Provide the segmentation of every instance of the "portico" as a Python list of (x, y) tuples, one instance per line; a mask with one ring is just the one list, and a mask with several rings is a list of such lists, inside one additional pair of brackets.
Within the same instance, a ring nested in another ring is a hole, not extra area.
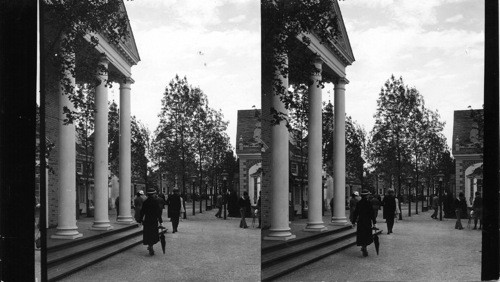
[[(98, 65), (95, 70), (95, 74), (99, 82), (95, 87), (94, 138), (93, 151), (94, 157), (93, 171), (94, 187), (94, 221), (90, 229), (104, 231), (112, 229), (108, 213), (109, 207), (108, 132), (108, 89), (111, 83), (118, 83), (120, 87), (120, 103), (119, 188), (120, 206), (118, 223), (127, 224), (134, 223), (131, 211), (131, 132), (130, 126), (131, 106), (130, 100), (131, 88), (133, 82), (131, 68), (138, 63), (140, 59), (131, 29), (129, 24), (130, 35), (124, 43), (112, 44), (106, 40), (105, 36), (99, 34), (94, 35), (100, 41), (90, 55), (98, 58)], [(60, 90), (47, 93), (47, 135), (52, 140), (57, 140), (49, 158), (49, 166), (53, 168), (53, 173), (49, 173), (48, 190), (48, 210), (49, 226), (57, 225), (56, 232), (50, 238), (57, 239), (75, 239), (83, 236), (78, 230), (76, 222), (76, 173), (75, 124), (65, 124), (64, 107), (71, 109), (73, 105), (69, 100), (67, 95)], [(73, 94), (78, 87), (77, 80), (74, 74), (67, 72), (64, 79), (69, 79)], [(51, 113), (57, 113), (57, 119), (51, 119)], [(75, 54), (76, 58), (77, 65), (79, 54)], [(90, 36), (86, 36), (86, 40), (90, 41)], [(87, 81), (78, 81), (79, 84)]]
[[(316, 72), (310, 74), (308, 84), (309, 90), (308, 165), (307, 173), (308, 177), (308, 220), (304, 231), (319, 232), (327, 229), (322, 219), (322, 103), (322, 93), (323, 83), (334, 83), (334, 113), (335, 117), (334, 134), (334, 170), (333, 174), (335, 195), (334, 210), (332, 221), (333, 225), (344, 225), (348, 223), (345, 214), (345, 89), (348, 82), (345, 71), (347, 66), (355, 61), (337, 1), (333, 1), (333, 8), (339, 19), (339, 27), (341, 35), (335, 42), (331, 41), (322, 43), (319, 37), (313, 32), (297, 36), (298, 41), (307, 36), (309, 43), (306, 52), (314, 58), (309, 62), (315, 66)], [(263, 240), (287, 240), (295, 238), (289, 228), (289, 158), (288, 154), (289, 134), (284, 121), (270, 126), (270, 133), (267, 138), (263, 127), (263, 141), (269, 138), (270, 150), (268, 158), (270, 162), (266, 161), (266, 154), (263, 154), (263, 191), (270, 190), (267, 198), (269, 209), (268, 218), (264, 217), (264, 226), (269, 226), (269, 233)], [(262, 110), (271, 107), (282, 114), (286, 118), (287, 112), (282, 101), (273, 92), (273, 87), (269, 83), (279, 78), (283, 87), (287, 89), (290, 83), (304, 83), (299, 81), (291, 81), (277, 72), (275, 78), (263, 78)], [(292, 64), (285, 53), (287, 64)], [(267, 214), (264, 207), (263, 213)]]

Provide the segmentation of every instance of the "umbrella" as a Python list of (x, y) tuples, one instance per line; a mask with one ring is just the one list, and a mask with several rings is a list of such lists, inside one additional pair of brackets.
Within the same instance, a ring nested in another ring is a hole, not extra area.
[(373, 240), (375, 247), (377, 255), (379, 254), (379, 248), (380, 244), (378, 234), (376, 231), (373, 235)]
[(160, 241), (163, 253), (165, 254), (166, 243), (165, 236), (166, 228), (162, 226), (159, 226), (160, 230), (161, 228), (160, 235)]

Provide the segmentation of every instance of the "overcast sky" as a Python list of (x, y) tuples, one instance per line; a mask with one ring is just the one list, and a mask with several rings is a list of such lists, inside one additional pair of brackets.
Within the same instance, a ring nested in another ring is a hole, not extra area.
[[(444, 133), (451, 147), (454, 110), (464, 110), (470, 105), (475, 108), (481, 108), (483, 103), (484, 11), (483, 1), (471, 0), (437, 0), (427, 1), (405, 0), (347, 0), (339, 2), (356, 61), (347, 68), (347, 77), (350, 82), (346, 88), (346, 112), (369, 132), (374, 124), (373, 116), (376, 109), (376, 100), (384, 83), (391, 75), (402, 76), (406, 84), (416, 87), (424, 97), (427, 107), (438, 111), (446, 124)], [(199, 86), (208, 97), (210, 106), (222, 110), (225, 119), (230, 121), (228, 133), (235, 147), (237, 110), (242, 109), (260, 108), (260, 0), (221, 0), (213, 1), (191, 0), (137, 0), (125, 2), (135, 38), (142, 61), (132, 68), (133, 78), (136, 82), (132, 86), (132, 112), (153, 131), (157, 128), (162, 95), (167, 84), (175, 75), (186, 76), (193, 86)], [(333, 100), (331, 86), (324, 90), (324, 101)], [(113, 88), (110, 99), (119, 100), (118, 88)]]
[(339, 2), (351, 45), (356, 61), (347, 68), (347, 77), (350, 82), (346, 87), (346, 113), (363, 126), (369, 132), (374, 124), (373, 115), (376, 109), (376, 100), (385, 81), (393, 74), (397, 77), (402, 76), (405, 83), (416, 88), (422, 94), (428, 108), (439, 111), (442, 120), (446, 122), (444, 133), (451, 148), (454, 110), (466, 110), (469, 105), (475, 108), (481, 108), (483, 104), (484, 54), (484, 1), (470, 0), (348, 0)]
[[(152, 132), (157, 128), (161, 106), (161, 100), (166, 86), (177, 74), (181, 77), (186, 76), (190, 84), (197, 86), (208, 96), (209, 104), (212, 108), (221, 109), (225, 120), (229, 121), (228, 134), (231, 140), (231, 145), (235, 147), (237, 109), (251, 109), (253, 105), (260, 109), (260, 2), (255, 0), (219, 0), (215, 1), (199, 0), (136, 0), (125, 2), (126, 7), (141, 60), (132, 70), (132, 77), (135, 81), (131, 93), (132, 114), (145, 123)], [(119, 100), (119, 87), (113, 87), (109, 99)]]

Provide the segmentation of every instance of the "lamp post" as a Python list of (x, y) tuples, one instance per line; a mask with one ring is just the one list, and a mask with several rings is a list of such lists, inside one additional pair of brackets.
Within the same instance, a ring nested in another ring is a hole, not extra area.
[(439, 184), (439, 213), (440, 221), (442, 221), (442, 190), (444, 174), (440, 173), (439, 174), (435, 176), (438, 178)]
[(223, 197), (224, 212), (224, 220), (228, 219), (227, 218), (227, 202), (228, 202), (226, 182), (227, 181), (228, 173), (224, 170), (222, 174), (221, 174), (223, 178), (223, 189), (224, 193), (223, 194), (224, 199)]
[(194, 217), (195, 214), (195, 188), (196, 176), (192, 176), (192, 192), (191, 190), (192, 194), (192, 213)]
[[(418, 178), (415, 185), (415, 214), (418, 214), (418, 187), (419, 189), (418, 184)], [(423, 192), (422, 193), (423, 195)]]
[(408, 216), (411, 217), (411, 199), (412, 201), (411, 186), (412, 178), (410, 175), (407, 179), (408, 187)]
[(202, 190), (201, 175), (200, 177), (200, 185), (198, 189), (199, 199), (199, 213), (202, 213)]
[[(209, 210), (208, 205), (208, 196), (209, 198), (208, 189), (208, 183), (209, 179), (207, 175), (204, 179), (205, 187), (205, 207), (207, 212)], [(210, 208), (211, 210), (211, 207)]]

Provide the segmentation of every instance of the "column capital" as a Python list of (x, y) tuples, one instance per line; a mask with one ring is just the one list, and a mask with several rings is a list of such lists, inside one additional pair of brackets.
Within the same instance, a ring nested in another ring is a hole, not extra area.
[(323, 66), (324, 60), (320, 57), (322, 56), (314, 56), (311, 61), (311, 63), (315, 65), (317, 68), (322, 69), (322, 64)]
[(341, 78), (337, 78), (334, 82), (337, 86), (337, 84), (341, 84), (346, 85), (344, 84), (349, 84), (349, 80), (345, 77), (339, 77)]
[(130, 91), (131, 87), (132, 86), (129, 86), (135, 82), (131, 77), (126, 77), (122, 79), (119, 84), (120, 86), (119, 90), (120, 89), (129, 89)]
[(105, 53), (101, 53), (99, 56), (99, 64), (108, 64), (109, 62), (109, 60), (106, 54)]

